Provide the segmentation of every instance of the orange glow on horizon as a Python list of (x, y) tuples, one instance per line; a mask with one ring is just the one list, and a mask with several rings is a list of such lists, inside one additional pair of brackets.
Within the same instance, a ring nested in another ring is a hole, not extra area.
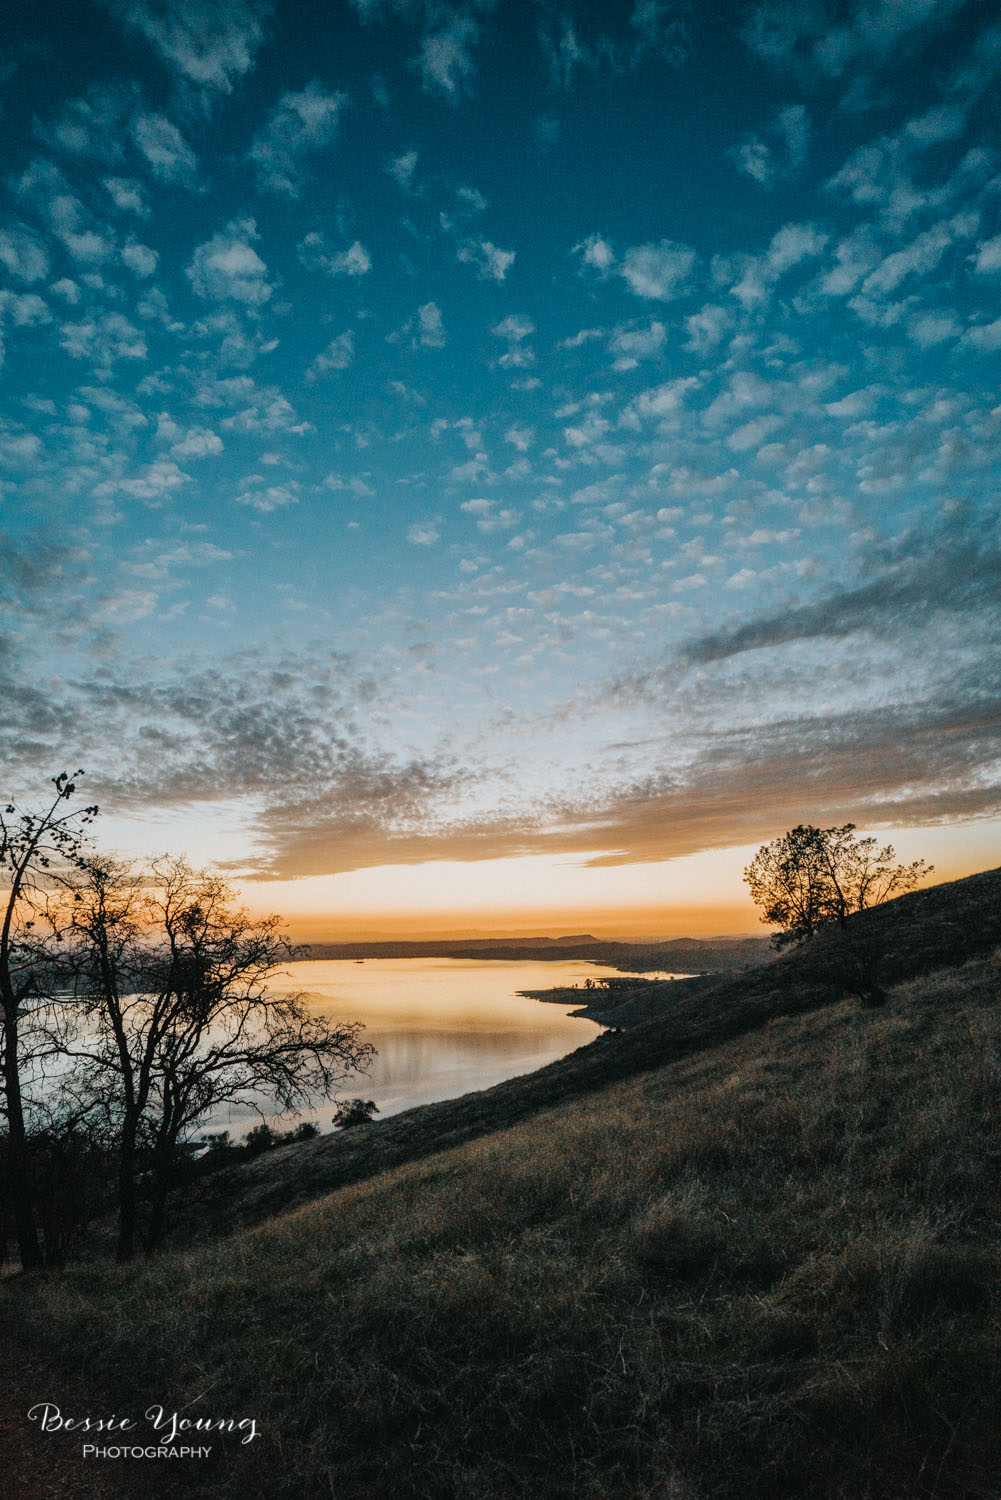
[(372, 912), (348, 918), (338, 914), (286, 915), (290, 936), (294, 942), (332, 943), (495, 938), (499, 940), (587, 935), (604, 940), (645, 940), (669, 938), (768, 935), (754, 911), (740, 906), (700, 907), (608, 908), (590, 914), (578, 908), (564, 910), (531, 908), (445, 914), (418, 911), (390, 918)]
[[(602, 940), (767, 935), (741, 877), (758, 845), (709, 851), (669, 861), (596, 865), (586, 862), (597, 855), (535, 855), (470, 862), (440, 861), (417, 865), (372, 867), (334, 875), (242, 884), (241, 896), (254, 913), (280, 912), (294, 941), (319, 943), (488, 937), (501, 938), (590, 934)], [(928, 884), (945, 883), (1001, 863), (1001, 824), (995, 822), (877, 831), (880, 842), (891, 842), (901, 863), (924, 857), (935, 866)]]

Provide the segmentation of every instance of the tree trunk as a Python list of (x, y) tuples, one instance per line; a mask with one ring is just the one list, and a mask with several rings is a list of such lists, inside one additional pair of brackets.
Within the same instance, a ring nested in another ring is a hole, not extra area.
[(150, 1255), (156, 1250), (162, 1237), (165, 1225), (167, 1200), (173, 1178), (173, 1162), (174, 1150), (173, 1143), (168, 1143), (164, 1146), (158, 1146), (155, 1152), (152, 1178), (151, 1207), (144, 1245), (145, 1254)]
[(124, 1125), (119, 1155), (119, 1229), (117, 1251), (117, 1260), (123, 1262), (131, 1259), (135, 1255), (138, 1220), (138, 1207), (135, 1175), (136, 1169), (136, 1124), (134, 1120), (127, 1119)]
[(35, 1269), (43, 1263), (33, 1211), (27, 1141), (24, 1120), (18, 1059), (18, 1031), (16, 1014), (12, 1014), (13, 1006), (7, 1005), (3, 1031), (3, 1069), (8, 1125), (9, 1194), (20, 1258), (23, 1270)]

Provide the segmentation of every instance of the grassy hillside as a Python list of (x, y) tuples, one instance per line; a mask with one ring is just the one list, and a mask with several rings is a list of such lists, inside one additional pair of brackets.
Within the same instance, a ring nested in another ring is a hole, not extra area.
[[(607, 1034), (540, 1070), (464, 1097), (414, 1109), (367, 1126), (236, 1166), (186, 1189), (175, 1203), (172, 1237), (175, 1245), (253, 1224), (333, 1190), (531, 1118), (561, 1102), (584, 1097), (612, 1083), (758, 1029), (781, 1016), (805, 1013), (838, 1002), (853, 978), (852, 951), (846, 956), (840, 933), (823, 934), (812, 945), (742, 974), (644, 985), (633, 995), (626, 989), (597, 999), (585, 1012), (623, 1030), (620, 1034)], [(1001, 869), (907, 895), (852, 920), (853, 940), (869, 966), (876, 960), (883, 985), (1001, 947)], [(583, 997), (580, 991), (562, 992), (570, 1004)]]
[[(23, 1477), (63, 1453), (62, 1488), (22, 1493), (103, 1496), (334, 1497), (338, 1500), (915, 1500), (997, 1500), (1001, 1470), (999, 1234), (1001, 1203), (1001, 966), (984, 954), (965, 963), (899, 980), (877, 1010), (836, 998), (786, 959), (746, 983), (743, 1021), (737, 990), (711, 999), (700, 1041), (694, 1017), (653, 1020), (574, 1057), (623, 1054), (628, 1072), (502, 1129), (343, 1187), (302, 1207), (135, 1270), (96, 1265), (2, 1286), (7, 1335), (31, 1354), (19, 1402), (67, 1391), (132, 1412), (155, 1400), (204, 1415), (255, 1416), (263, 1435), (249, 1446), (217, 1438), (204, 1464), (125, 1462), (83, 1469), (75, 1438), (32, 1434), (14, 1457)], [(894, 964), (925, 966), (962, 943), (959, 895), (926, 901), (925, 952), (904, 943)], [(970, 946), (983, 950), (998, 914), (985, 876), (972, 891), (986, 918), (968, 929)]]

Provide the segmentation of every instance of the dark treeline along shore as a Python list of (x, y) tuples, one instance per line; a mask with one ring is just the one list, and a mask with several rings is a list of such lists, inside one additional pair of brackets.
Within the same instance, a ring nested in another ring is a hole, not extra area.
[[(901, 896), (748, 971), (662, 983), (612, 984), (586, 996), (612, 1030), (534, 1075), (207, 1172), (177, 1189), (166, 1254), (146, 1264), (112, 1265), (97, 1233), (87, 1256), (61, 1270), (7, 1278), (0, 1292), (4, 1369), (19, 1371), (0, 1396), (7, 1500), (111, 1500), (124, 1494), (227, 1500), (470, 1500), (996, 1500), (1001, 1469), (999, 1213), (1001, 1209), (1001, 869)], [(221, 1435), (200, 1463), (80, 1463), (78, 1441), (25, 1422), (30, 1401), (58, 1399), (66, 1412), (134, 1411), (155, 1401), (197, 1415), (255, 1419), (260, 1437), (248, 1446)]]
[(680, 939), (643, 942), (622, 942), (603, 940), (585, 934), (554, 939), (535, 937), (526, 938), (402, 941), (310, 944), (303, 955), (315, 959), (343, 960), (444, 958), (511, 961), (588, 961), (632, 972), (648, 970), (728, 972), (765, 960), (770, 945), (767, 938)]

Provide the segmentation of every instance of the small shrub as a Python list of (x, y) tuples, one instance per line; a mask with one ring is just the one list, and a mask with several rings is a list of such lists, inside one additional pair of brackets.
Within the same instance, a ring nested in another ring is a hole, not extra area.
[(356, 1098), (351, 1100), (341, 1101), (337, 1106), (332, 1122), (335, 1126), (342, 1129), (369, 1123), (373, 1115), (378, 1112), (378, 1108), (374, 1101)]
[(263, 1122), (250, 1130), (244, 1138), (244, 1145), (249, 1154), (256, 1155), (273, 1148), (278, 1144), (279, 1138), (270, 1126)]

